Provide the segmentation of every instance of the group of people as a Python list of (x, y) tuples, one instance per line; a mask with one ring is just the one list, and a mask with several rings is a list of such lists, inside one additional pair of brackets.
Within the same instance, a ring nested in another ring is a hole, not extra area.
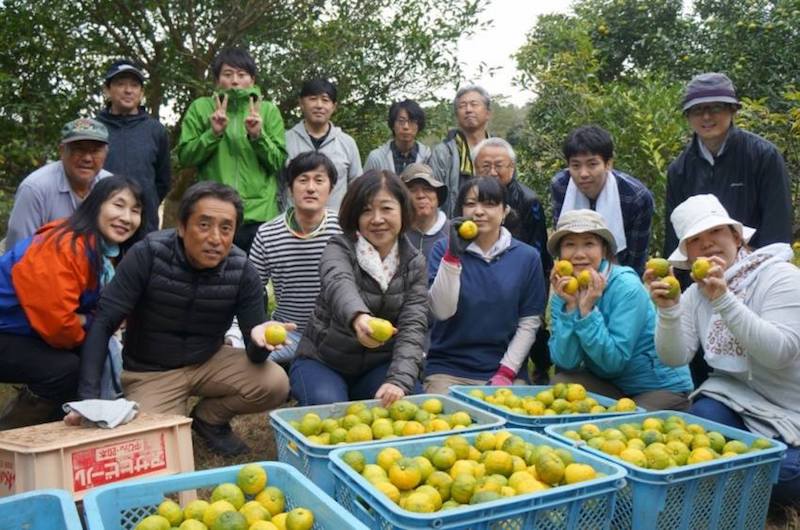
[[(788, 176), (780, 152), (769, 142), (734, 125), (739, 102), (730, 79), (719, 73), (698, 74), (686, 87), (682, 108), (694, 135), (668, 170), (665, 255), (674, 269), (688, 270), (699, 257), (711, 262), (704, 278), (684, 274), (682, 295), (646, 266), (654, 207), (653, 195), (638, 179), (615, 168), (612, 136), (596, 124), (577, 128), (563, 142), (565, 168), (551, 179), (552, 233), (539, 197), (520, 181), (513, 146), (488, 132), (491, 98), (479, 85), (462, 86), (453, 100), (456, 127), (432, 150), (416, 139), (425, 126), (425, 111), (411, 99), (393, 103), (387, 119), (392, 138), (368, 155), (363, 170), (356, 142), (331, 121), (338, 99), (336, 86), (325, 78), (307, 81), (298, 94), (303, 120), (286, 131), (279, 110), (259, 92), (255, 62), (244, 49), (223, 50), (211, 65), (217, 91), (192, 103), (182, 123), (177, 155), (182, 165), (196, 167), (199, 182), (187, 190), (180, 203), (177, 228), (158, 231), (158, 206), (170, 187), (169, 146), (164, 128), (141, 107), (145, 76), (135, 63), (117, 60), (104, 77), (107, 106), (95, 119), (72, 120), (62, 131), (59, 160), (31, 173), (18, 187), (0, 267), (0, 381), (26, 385), (0, 422), (3, 429), (58, 417), (64, 401), (124, 395), (149, 411), (186, 414), (189, 396), (201, 397), (190, 413), (195, 431), (216, 451), (230, 455), (248, 450), (229, 425), (233, 416), (276, 408), (291, 394), (301, 406), (377, 397), (385, 404), (418, 392), (445, 393), (452, 384), (582, 383), (589, 390), (614, 398), (629, 396), (648, 410), (683, 410), (784, 441), (791, 447), (781, 469), (779, 499), (793, 501), (800, 493), (800, 270), (789, 263), (792, 215)], [(265, 328), (278, 321), (288, 329), (288, 341), (275, 347), (265, 341)], [(112, 344), (122, 330), (122, 367), (115, 370)], [(371, 319), (389, 320), (391, 337), (377, 337)], [(277, 304), (271, 316), (266, 315), (268, 284)], [(554, 265), (554, 259), (572, 263), (571, 275)], [(571, 289), (573, 274), (585, 276), (581, 289)], [(710, 375), (688, 364), (702, 358)]]

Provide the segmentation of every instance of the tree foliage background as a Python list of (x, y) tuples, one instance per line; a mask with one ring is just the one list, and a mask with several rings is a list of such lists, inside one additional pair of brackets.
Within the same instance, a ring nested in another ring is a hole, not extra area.
[(682, 151), (691, 133), (679, 107), (684, 84), (695, 74), (705, 71), (726, 72), (733, 80), (744, 106), (736, 118), (737, 125), (762, 135), (775, 143), (783, 154), (792, 175), (796, 222), (800, 222), (800, 109), (800, 0), (695, 0), (686, 11), (682, 0), (577, 0), (570, 14), (541, 16), (517, 54), (520, 85), (533, 88), (537, 96), (528, 113), (525, 125), (510, 138), (520, 154), (523, 175), (542, 197), (549, 198), (549, 181), (553, 174), (565, 165), (560, 146), (571, 128), (593, 122), (608, 129), (615, 138), (615, 166), (639, 178), (653, 191), (657, 204), (651, 247), (652, 252), (663, 248), (663, 215), (667, 164)]

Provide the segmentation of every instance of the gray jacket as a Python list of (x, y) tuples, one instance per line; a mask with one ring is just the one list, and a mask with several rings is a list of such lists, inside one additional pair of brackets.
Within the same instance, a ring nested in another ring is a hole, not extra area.
[[(328, 135), (318, 151), (330, 158), (337, 170), (337, 182), (326, 205), (337, 213), (342, 200), (347, 190), (348, 183), (362, 174), (362, 168), (359, 150), (353, 138), (331, 123), (331, 127)], [(296, 125), (286, 132), (287, 165), (295, 157), (301, 153), (316, 150), (304, 125), (304, 121), (300, 121)]]
[[(421, 372), (428, 311), (426, 265), (424, 256), (410, 245), (404, 236), (400, 238), (398, 271), (390, 282), (386, 292), (382, 292), (376, 281), (358, 266), (354, 241), (346, 235), (337, 235), (331, 239), (322, 256), (320, 264), (321, 290), (317, 305), (296, 350), (299, 356), (315, 359), (346, 376), (358, 376), (385, 362), (391, 362), (385, 380), (402, 388), (408, 393), (412, 392)], [(358, 341), (351, 325), (355, 317), (362, 312), (391, 321), (398, 330), (397, 334), (383, 345), (374, 349), (365, 348)]]
[[(396, 170), (394, 163), (394, 158), (390, 146), (391, 140), (370, 152), (364, 165), (364, 171), (373, 169), (378, 170), (387, 170), (399, 174)], [(427, 163), (432, 151), (427, 145), (417, 142), (418, 152), (416, 163)]]

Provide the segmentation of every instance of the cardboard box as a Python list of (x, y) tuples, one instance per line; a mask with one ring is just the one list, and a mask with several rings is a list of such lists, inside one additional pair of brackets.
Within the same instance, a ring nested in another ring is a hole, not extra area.
[(69, 426), (60, 421), (46, 424), (0, 432), (0, 497), (43, 488), (61, 488), (71, 493), (79, 501), (90, 488), (135, 478), (173, 474), (195, 470), (190, 424), (192, 419), (182, 416), (139, 413), (136, 419), (115, 429), (103, 429), (87, 426)]

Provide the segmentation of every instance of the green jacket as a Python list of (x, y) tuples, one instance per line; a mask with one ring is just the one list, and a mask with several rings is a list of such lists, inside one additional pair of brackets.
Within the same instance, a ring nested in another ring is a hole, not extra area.
[(260, 88), (254, 87), (247, 89), (231, 89), (226, 92), (228, 96), (227, 113), (229, 120), (224, 133), (218, 137), (212, 131), (209, 118), (215, 109), (214, 97), (202, 97), (192, 102), (184, 118), (177, 150), (178, 159), (183, 166), (197, 166), (199, 180), (214, 180), (231, 186), (239, 192), (244, 203), (244, 222), (264, 222), (278, 215), (277, 193), (279, 172), (283, 167), (286, 157), (284, 126), (279, 110), (273, 103), (265, 100), (261, 102), (262, 134), (257, 140), (249, 140), (244, 123), (249, 111), (250, 95), (260, 96)]

